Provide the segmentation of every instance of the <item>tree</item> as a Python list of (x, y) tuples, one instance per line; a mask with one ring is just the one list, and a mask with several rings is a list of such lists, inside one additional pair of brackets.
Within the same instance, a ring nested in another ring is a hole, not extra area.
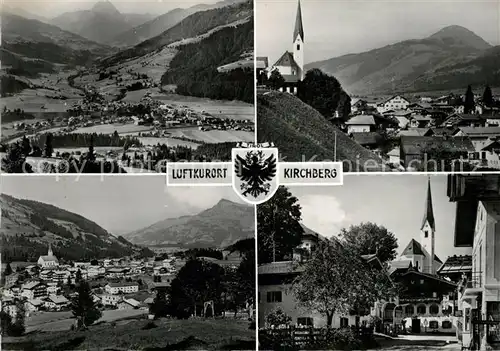
[(265, 319), (267, 325), (269, 326), (273, 326), (278, 327), (284, 325), (288, 325), (292, 322), (292, 318), (288, 315), (280, 308), (278, 307), (267, 315)]
[(94, 138), (92, 134), (90, 137), (89, 146), (89, 150), (87, 156), (87, 160), (89, 161), (93, 161), (95, 160), (94, 149)]
[(302, 264), (303, 272), (292, 282), (292, 291), (300, 306), (324, 315), (327, 319), (327, 326), (331, 327), (334, 314), (347, 314), (353, 310), (369, 309), (372, 304), (379, 299), (386, 299), (392, 295), (392, 285), (385, 272), (370, 268), (364, 260), (349, 246), (343, 246), (339, 241), (329, 240), (324, 242), (320, 242), (311, 259)]
[(488, 107), (492, 107), (494, 105), (494, 101), (491, 88), (488, 86), (486, 86), (483, 95), (483, 101), (484, 105)]
[(223, 289), (223, 282), (224, 270), (218, 265), (213, 263), (195, 259), (191, 259), (183, 266), (171, 284), (170, 299), (170, 308), (172, 315), (182, 319), (188, 311), (196, 316), (199, 314), (198, 306), (203, 306), (204, 302), (212, 300), (216, 303), (221, 301)]
[(73, 314), (76, 318), (78, 323), (78, 329), (86, 329), (90, 325), (101, 317), (102, 313), (97, 307), (95, 303), (91, 294), (90, 286), (86, 281), (82, 281), (78, 286), (76, 292), (76, 297), (73, 298), (71, 302), (71, 309)]
[(342, 121), (347, 121), (348, 118), (351, 113), (351, 99), (348, 94), (344, 93), (342, 93), (340, 97), (339, 102), (337, 109), (339, 116)]
[(31, 151), (31, 147), (29, 139), (24, 134), (22, 141), (22, 150), (24, 155), (27, 156), (29, 155)]
[(6, 155), (2, 158), (1, 163), (1, 169), (6, 173), (32, 173), (32, 169), (31, 165), (25, 162), (26, 159), (23, 153), (22, 147), (18, 143), (14, 143), (8, 147), (8, 151)]
[(278, 89), (282, 87), (285, 83), (285, 79), (284, 78), (279, 71), (279, 70), (276, 69), (272, 71), (270, 76), (268, 80), (267, 81), (267, 85), (273, 89)]
[(464, 113), (468, 114), (473, 112), (475, 108), (474, 95), (471, 85), (469, 85), (466, 92), (464, 104)]
[(72, 283), (71, 276), (68, 276), (67, 282), (67, 286), (71, 287)]
[(340, 236), (346, 244), (353, 248), (354, 251), (359, 255), (376, 254), (379, 260), (383, 263), (391, 261), (395, 259), (397, 255), (396, 249), (398, 248), (397, 239), (393, 233), (389, 231), (384, 227), (369, 222), (351, 226), (347, 229), (343, 228), (341, 231)]
[(156, 293), (156, 295), (149, 309), (150, 313), (154, 315), (155, 319), (161, 318), (162, 317), (166, 317), (169, 313), (169, 306), (166, 295), (166, 290), (164, 289), (158, 289)]
[(293, 196), (287, 188), (280, 186), (272, 198), (268, 201), (257, 206), (258, 230), (258, 259), (259, 263), (267, 263), (282, 260), (286, 258), (290, 259), (293, 253), (293, 249), (300, 244), (304, 230), (300, 223), (301, 217), (301, 208), (297, 198)]
[(53, 151), (53, 145), (52, 143), (53, 139), (53, 135), (50, 133), (49, 132), (46, 136), (43, 155), (45, 157), (52, 157)]
[(25, 316), (26, 314), (24, 302), (22, 300), (18, 300), (16, 303), (16, 316), (13, 324), (12, 325), (12, 335), (15, 336), (22, 336), (25, 332)]
[(6, 276), (8, 276), (13, 273), (13, 271), (11, 267), (10, 262), (8, 262), (5, 269), (4, 274)]
[(75, 275), (75, 283), (77, 283), (77, 284), (81, 282), (82, 280), (82, 274), (80, 269), (78, 269)]
[(345, 113), (348, 112), (346, 104), (350, 99), (344, 91), (336, 78), (328, 75), (319, 69), (312, 69), (307, 72), (303, 81), (300, 82), (297, 96), (304, 102), (320, 112), (324, 117), (329, 119), (334, 116), (338, 108), (342, 99), (342, 107), (341, 116), (346, 118)]

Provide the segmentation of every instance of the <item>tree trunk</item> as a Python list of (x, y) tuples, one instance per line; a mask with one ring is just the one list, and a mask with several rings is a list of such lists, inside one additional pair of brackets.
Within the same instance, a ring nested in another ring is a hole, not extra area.
[(330, 328), (332, 327), (333, 317), (333, 313), (327, 313), (327, 327)]

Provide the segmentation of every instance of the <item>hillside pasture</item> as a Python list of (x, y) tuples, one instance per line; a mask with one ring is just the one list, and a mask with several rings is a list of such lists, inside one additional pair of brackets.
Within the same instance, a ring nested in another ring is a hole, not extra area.
[(199, 144), (189, 141), (179, 139), (164, 137), (138, 137), (138, 138), (144, 146), (155, 146), (159, 143), (161, 144), (165, 144), (170, 147), (182, 146), (189, 147), (195, 149), (199, 146)]
[(39, 332), (17, 338), (9, 337), (3, 338), (3, 348), (11, 350), (25, 350), (38, 349), (49, 350), (64, 349), (81, 350), (85, 349), (142, 350), (181, 350), (194, 349), (217, 350), (246, 350), (255, 349), (255, 331), (250, 329), (248, 321), (227, 318), (225, 319), (195, 319), (181, 320), (163, 319), (154, 321), (154, 327), (150, 329), (144, 327), (149, 323), (145, 319), (116, 322), (116, 324), (104, 323), (91, 326), (87, 331), (63, 331)]

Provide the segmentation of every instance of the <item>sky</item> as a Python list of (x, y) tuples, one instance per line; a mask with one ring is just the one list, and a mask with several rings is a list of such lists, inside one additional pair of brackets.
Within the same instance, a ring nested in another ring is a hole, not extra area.
[[(298, 198), (302, 209), (302, 220), (304, 225), (324, 236), (329, 237), (338, 235), (341, 229), (364, 222), (372, 222), (385, 227), (395, 235), (398, 240), (398, 254), (402, 251), (412, 238), (419, 240), (426, 199), (428, 177), (424, 175), (344, 175), (344, 185), (333, 187), (289, 187), (291, 193)], [(436, 222), (436, 231), (435, 236), (436, 254), (444, 261), (448, 256), (453, 255), (467, 254), (467, 249), (454, 247), (455, 205), (446, 195), (447, 175), (435, 175), (430, 177), (434, 215)]]
[[(331, 0), (301, 0), (303, 22), (305, 41), (305, 63), (336, 57), (351, 53), (359, 53), (409, 39), (419, 39), (427, 37), (449, 25), (460, 25), (474, 32), (492, 45), (500, 45), (500, 0), (490, 0), (467, 1), (459, 0)], [(297, 8), (297, 0), (255, 0), (257, 56), (268, 56), (272, 65), (286, 50), (293, 51), (292, 40)]]
[(213, 206), (224, 198), (239, 203), (243, 203), (231, 186), (225, 187), (188, 187), (166, 188), (166, 177), (161, 175), (156, 176), (96, 176), (3, 176), (1, 187), (2, 192), (17, 198), (23, 198), (48, 203), (74, 213), (81, 215), (98, 224), (113, 234), (119, 235), (143, 228), (163, 219), (195, 214)]
[[(65, 12), (69, 12), (81, 10), (90, 10), (98, 0), (2, 0), (6, 5), (19, 8), (37, 15), (48, 18), (53, 18)], [(148, 13), (159, 16), (175, 8), (187, 8), (201, 3), (208, 4), (216, 3), (221, 0), (159, 0), (155, 1), (151, 0), (111, 0), (114, 6), (122, 13), (134, 13), (143, 14)]]

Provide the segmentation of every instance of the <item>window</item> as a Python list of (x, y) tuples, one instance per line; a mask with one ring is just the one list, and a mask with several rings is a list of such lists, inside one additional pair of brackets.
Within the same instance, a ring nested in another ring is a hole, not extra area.
[(424, 234), (425, 238), (428, 238), (428, 231), (426, 231), (428, 230), (424, 231)]
[(345, 328), (349, 326), (348, 318), (344, 317), (341, 317), (340, 320), (340, 328)]
[(424, 279), (420, 279), (420, 284), (423, 285), (424, 283)]
[(297, 325), (306, 326), (314, 327), (312, 326), (314, 326), (313, 319), (314, 318), (308, 317), (301, 317), (297, 318)]
[(434, 304), (430, 306), (429, 310), (430, 314), (435, 315), (437, 315), (439, 312), (439, 306), (436, 304)]
[(439, 327), (439, 323), (436, 321), (430, 321), (429, 324), (429, 328), (432, 329), (438, 329)]
[(450, 321), (446, 321), (446, 320), (442, 322), (442, 328), (445, 329), (451, 329), (452, 327), (452, 323)]
[(297, 44), (297, 49), (299, 52), (300, 48), (300, 44)]
[(414, 306), (412, 305), (407, 305), (405, 308), (405, 314), (408, 315), (413, 315), (414, 313)]
[(437, 292), (433, 292), (433, 298), (437, 298)]
[(269, 303), (282, 302), (282, 292), (280, 291), (269, 291), (271, 292), (267, 292), (267, 302)]
[(417, 306), (417, 313), (418, 315), (422, 315), (426, 314), (426, 306), (424, 305), (421, 305)]

